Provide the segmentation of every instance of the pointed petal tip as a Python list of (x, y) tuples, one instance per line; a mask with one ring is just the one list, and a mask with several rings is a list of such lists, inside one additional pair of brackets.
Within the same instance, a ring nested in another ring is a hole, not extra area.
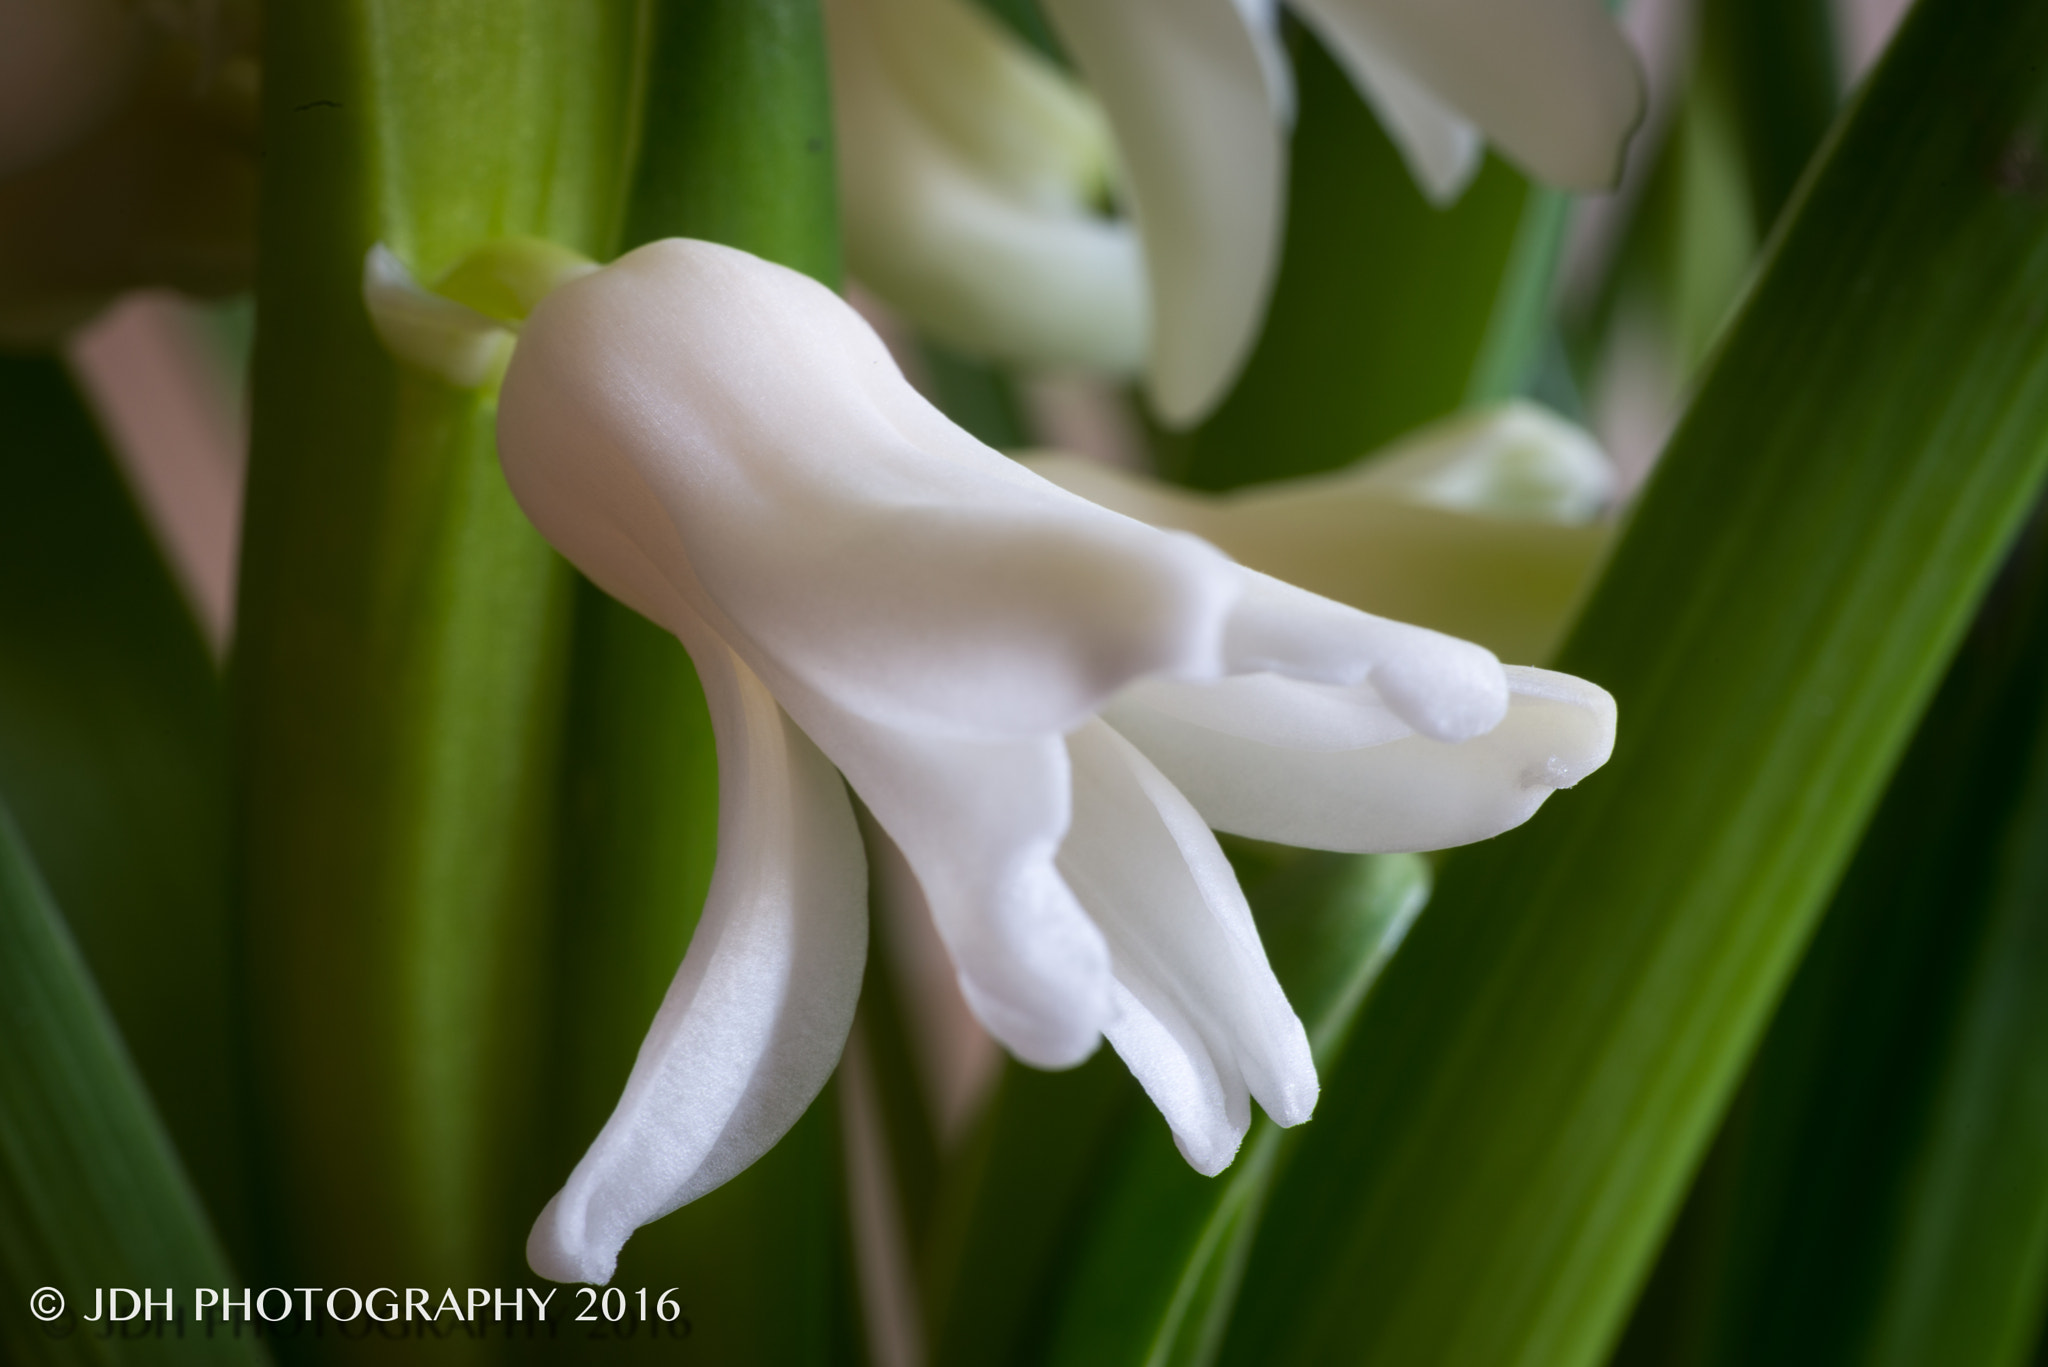
[(1516, 696), (1566, 705), (1553, 716), (1553, 748), (1524, 772), (1524, 784), (1526, 788), (1568, 789), (1600, 768), (1611, 758), (1618, 726), (1618, 704), (1612, 695), (1599, 685), (1567, 674), (1524, 666), (1509, 666), (1504, 669), (1510, 691)]
[(551, 1199), (536, 1222), (526, 1245), (527, 1264), (536, 1275), (553, 1282), (601, 1285), (610, 1282), (622, 1243), (606, 1247), (590, 1239), (586, 1219), (582, 1230), (574, 1230), (564, 1210), (566, 1190)]
[(1106, 962), (1100, 1011), (1081, 1010), (1067, 1014), (1021, 1011), (980, 988), (971, 974), (961, 972), (957, 980), (973, 1014), (1005, 1050), (1027, 1066), (1054, 1072), (1075, 1068), (1092, 1057), (1103, 1041), (1101, 1025), (1110, 1015)]
[(1176, 1130), (1171, 1133), (1176, 1147), (1190, 1167), (1205, 1177), (1217, 1177), (1232, 1164), (1241, 1146), (1243, 1132), (1232, 1134), (1222, 1132), (1200, 1135), (1186, 1135)]

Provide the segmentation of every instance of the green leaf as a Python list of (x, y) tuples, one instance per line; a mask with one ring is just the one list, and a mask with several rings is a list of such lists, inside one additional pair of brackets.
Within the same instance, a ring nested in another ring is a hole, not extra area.
[[(237, 1285), (90, 975), (5, 808), (0, 806), (0, 1034), (8, 1043), (0, 1052), (0, 1287), (9, 1308), (0, 1318), (0, 1350), (16, 1364), (264, 1363), (266, 1356), (252, 1339), (209, 1335), (191, 1323), (193, 1288)], [(150, 1287), (160, 1302), (167, 1287), (187, 1333), (161, 1323), (163, 1311), (153, 1306), (155, 1333), (114, 1333), (112, 1323), (87, 1324), (97, 1288)], [(44, 1289), (63, 1298), (53, 1305)]]
[(1922, 725), (1767, 1036), (1748, 1083), (1665, 1252), (1617, 1361), (1623, 1363), (1941, 1364), (1950, 1367), (2024, 1363), (2038, 1334), (2048, 1275), (2048, 851), (2048, 546), (2036, 534), (1979, 620)]
[(53, 358), (0, 357), (0, 409), (10, 433), (0, 449), (0, 782), (156, 1103), (214, 1218), (239, 1253), (247, 1254), (246, 1163), (241, 1144), (229, 983), (227, 718), (221, 686), (197, 629), (72, 381)]
[(1191, 432), (1156, 439), (1161, 473), (1195, 488), (1219, 489), (1340, 467), (1464, 402), (1517, 393), (1535, 366), (1563, 218), (1562, 197), (1532, 187), (1493, 156), (1454, 207), (1438, 211), (1423, 198), (1393, 144), (1337, 64), (1306, 29), (1289, 25), (1300, 107), (1293, 139), (1284, 250), (1265, 328), (1234, 390), (1212, 416)]
[(547, 1010), (549, 856), (569, 578), (514, 504), (495, 462), (492, 399), (399, 367), (372, 336), (359, 290), (365, 252), (380, 240), (426, 280), (493, 238), (523, 234), (601, 256), (615, 244), (625, 191), (636, 6), (626, 0), (564, 6), (541, 0), (315, 0), (266, 13), (263, 92), (265, 153), (251, 467), (233, 691), (237, 710), (247, 965), (274, 1276), (318, 1284), (501, 1284), (518, 1272), (525, 1228), (544, 1196), (537, 1087)]
[(1730, 108), (1742, 155), (1750, 214), (1759, 234), (1768, 232), (1822, 140), (1836, 112), (1838, 81), (1832, 12), (1825, 0), (1706, 0), (1699, 13), (1699, 79), (1719, 86)]
[(1932, 0), (1918, 8), (1805, 192), (1670, 447), (1559, 667), (1609, 687), (1621, 702), (1620, 739), (1610, 766), (1517, 831), (1446, 861), (1433, 906), (1379, 986), (1270, 1207), (1222, 1360), (1274, 1364), (1339, 1360), (1578, 1367), (1605, 1353), (1711, 1131), (1881, 788), (1982, 589), (2039, 489), (2048, 443), (2048, 340), (2038, 308), (2048, 284), (2048, 179), (2040, 170), (2048, 121), (2048, 10), (2024, 0), (1974, 4)]
[[(1292, 1138), (1260, 1117), (1234, 1165), (1222, 1176), (1204, 1179), (1180, 1157), (1163, 1122), (1114, 1053), (1106, 1048), (1076, 1071), (1053, 1075), (1010, 1063), (965, 1156), (948, 1172), (923, 1265), (935, 1363), (1198, 1363), (1213, 1356), (1271, 1180)], [(1252, 889), (1252, 904), (1274, 969), (1309, 1033), (1320, 1067), (1336, 1055), (1367, 991), (1428, 896), (1428, 866), (1414, 856), (1289, 855)]]

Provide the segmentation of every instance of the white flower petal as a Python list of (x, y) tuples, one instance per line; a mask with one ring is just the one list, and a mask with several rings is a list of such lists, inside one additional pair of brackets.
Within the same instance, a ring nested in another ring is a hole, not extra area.
[(801, 1117), (836, 1065), (854, 1014), (867, 946), (865, 862), (853, 813), (840, 777), (737, 658), (700, 626), (686, 640), (704, 685), (717, 735), (721, 791), (716, 869), (702, 918), (642, 1048), (618, 1106), (563, 1188), (545, 1208), (528, 1241), (528, 1261), (537, 1274), (558, 1281), (606, 1282), (632, 1230), (721, 1185), (764, 1153)]
[(1392, 711), (1369, 684), (1342, 686), (1303, 681), (1259, 672), (1204, 683), (1157, 679), (1134, 683), (1111, 707), (1134, 703), (1194, 726), (1280, 748), (1323, 751), (1344, 750), (1384, 744), (1416, 734), (1414, 729)]
[(1454, 204), (1481, 168), (1485, 143), (1477, 128), (1413, 78), (1403, 68), (1363, 42), (1355, 42), (1338, 50), (1359, 92), (1373, 108), (1428, 201), (1440, 208)]
[(1597, 686), (1564, 674), (1513, 666), (1505, 670), (1511, 697), (1505, 718), (1490, 732), (1454, 745), (1419, 735), (1367, 748), (1323, 751), (1279, 746), (1205, 727), (1147, 705), (1136, 691), (1110, 705), (1104, 716), (1172, 781), (1212, 826), (1232, 833), (1314, 848), (1360, 852), (1418, 851), (1444, 848), (1491, 837), (1528, 819), (1553, 790), (1571, 786), (1605, 762), (1612, 749), (1616, 718), (1614, 699)]
[(1305, 1121), (1316, 1102), (1317, 1082), (1306, 1033), (1273, 976), (1235, 875), (1197, 811), (1129, 742), (1098, 720), (1070, 735), (1076, 820), (1060, 850), (1059, 866), (1110, 944), (1118, 1010), (1106, 1034), (1168, 1121), (1183, 1154), (1196, 1169), (1212, 1176), (1230, 1163), (1249, 1123), (1248, 1090), (1280, 1125)]
[(837, 0), (828, 6), (843, 222), (850, 270), (930, 335), (972, 354), (1024, 365), (1076, 364), (1118, 373), (1134, 372), (1144, 361), (1149, 321), (1143, 263), (1131, 224), (1101, 216), (1094, 205), (1107, 175), (1107, 135), (1097, 112), (1071, 80), (1016, 40), (978, 6), (957, 0)]
[(1109, 953), (1101, 935), (1054, 866), (1054, 857), (1070, 822), (1071, 792), (1067, 752), (1058, 735), (1019, 741), (964, 740), (888, 730), (837, 711), (828, 701), (776, 686), (793, 714), (842, 771), (914, 872), (971, 1009), (998, 1041), (1024, 1062), (1049, 1069), (1073, 1066), (1092, 1054), (1112, 1013)]
[(1242, 587), (1237, 568), (1205, 542), (1159, 531), (1089, 504), (1029, 473), (952, 425), (906, 384), (877, 337), (842, 300), (804, 276), (714, 244), (673, 240), (651, 245), (548, 296), (527, 321), (501, 393), (500, 458), (515, 494), (542, 532), (601, 586), (664, 625), (681, 610), (699, 613), (765, 678), (782, 674), (866, 720), (904, 732), (998, 739), (1051, 735), (1071, 728), (1131, 679), (1157, 673), (1202, 678), (1220, 673), (1224, 624)]
[(1366, 614), (1252, 570), (1240, 568), (1246, 589), (1231, 615), (1224, 639), (1229, 674), (1272, 673), (1307, 682), (1348, 686), (1370, 682), (1377, 695), (1397, 717), (1426, 736), (1443, 741), (1461, 741), (1491, 730), (1506, 712), (1508, 691), (1498, 659), (1483, 647), (1427, 629)]
[(1473, 121), (1501, 151), (1539, 178), (1566, 188), (1589, 191), (1611, 188), (1619, 179), (1623, 150), (1645, 107), (1643, 83), (1635, 56), (1600, 0), (1292, 0), (1293, 4), (1357, 76), (1376, 62), (1392, 61), (1451, 108)]
[(1277, 266), (1286, 177), (1285, 111), (1292, 106), (1270, 4), (1214, 0), (1047, 0), (1046, 12), (1110, 117), (1128, 176), (1135, 216), (1144, 240), (1152, 297), (1151, 397), (1162, 418), (1173, 427), (1193, 424), (1221, 400), (1257, 339)]

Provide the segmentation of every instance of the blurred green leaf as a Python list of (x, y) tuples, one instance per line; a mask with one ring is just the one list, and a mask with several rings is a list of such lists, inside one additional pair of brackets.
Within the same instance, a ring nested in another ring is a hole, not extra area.
[(72, 381), (55, 358), (0, 355), (0, 411), (10, 434), (0, 449), (0, 790), (5, 792), (186, 1164), (224, 1236), (246, 1257), (247, 1214), (229, 987), (227, 728), (222, 688), (197, 629)]
[[(687, 654), (673, 637), (579, 578), (565, 772), (559, 957), (564, 980), (555, 1069), (566, 1104), (557, 1110), (550, 1182), (562, 1181), (612, 1109), (701, 912), (716, 853), (717, 765), (708, 711)], [(822, 23), (814, 0), (659, 0), (645, 8), (643, 97), (622, 249), (667, 236), (691, 236), (738, 246), (836, 285), (840, 265)], [(769, 1155), (722, 1188), (639, 1231), (626, 1246), (614, 1282), (623, 1286), (676, 1287), (692, 1326), (686, 1350), (707, 1360), (758, 1363), (850, 1361), (860, 1356), (835, 1097), (829, 1092)], [(609, 1361), (619, 1346), (609, 1330), (595, 1336), (569, 1332), (541, 1355)]]
[(1463, 403), (1516, 393), (1535, 369), (1564, 211), (1562, 197), (1537, 189), (1493, 156), (1455, 206), (1438, 211), (1422, 197), (1395, 147), (1337, 64), (1304, 28), (1288, 26), (1299, 95), (1283, 253), (1265, 328), (1234, 390), (1212, 415), (1188, 434), (1160, 434), (1155, 445), (1162, 474), (1196, 488), (1220, 489), (1341, 466)]
[(1838, 92), (1833, 11), (1826, 0), (1705, 0), (1698, 15), (1698, 78), (1722, 88), (1742, 151), (1750, 215), (1759, 235), (1769, 231), (1835, 116)]
[(317, 0), (266, 12), (263, 84), (264, 168), (251, 466), (237, 647), (231, 678), (238, 719), (246, 950), (274, 1278), (330, 1285), (507, 1283), (518, 1271), (526, 1224), (545, 1196), (538, 1087), (547, 1011), (547, 897), (569, 578), (513, 502), (496, 464), (490, 394), (453, 389), (395, 363), (372, 336), (359, 291), (365, 252), (380, 240), (429, 281), (490, 238), (531, 234), (598, 256), (615, 244), (625, 194), (637, 7), (629, 0), (563, 6), (542, 0)]
[(1721, 348), (1559, 666), (1611, 688), (1621, 703), (1620, 741), (1609, 767), (1518, 831), (1446, 860), (1432, 908), (1380, 984), (1267, 1213), (1222, 1360), (1274, 1364), (1341, 1361), (1579, 1367), (1607, 1351), (1690, 1174), (1923, 703), (2039, 486), (2048, 451), (2048, 175), (2041, 170), (2048, 119), (2048, 10), (2022, 0), (1929, 0), (1918, 7), (1804, 196)]
[[(191, 1321), (193, 1287), (237, 1284), (105, 1006), (7, 811), (0, 806), (0, 1034), (8, 1043), (0, 1052), (0, 1288), (8, 1308), (0, 1317), (0, 1350), (14, 1364), (263, 1363), (268, 1358), (252, 1339), (209, 1335)], [(96, 1289), (149, 1286), (160, 1301), (167, 1287), (186, 1325), (164, 1325), (160, 1308), (151, 1333), (82, 1322), (93, 1310)], [(63, 1300), (30, 1299), (47, 1288)]]
[[(949, 1173), (935, 1235), (926, 1249), (926, 1290), (934, 1314), (933, 1363), (1189, 1364), (1209, 1361), (1220, 1339), (1271, 1180), (1294, 1138), (1260, 1116), (1233, 1167), (1214, 1179), (1200, 1176), (1180, 1156), (1164, 1123), (1110, 1049), (1071, 1073), (1047, 1074), (1010, 1063), (966, 1160)], [(1252, 904), (1274, 969), (1307, 1028), (1320, 1068), (1338, 1053), (1366, 993), (1428, 896), (1428, 866), (1417, 857), (1316, 855), (1285, 859), (1251, 891)]]
[(2048, 547), (2037, 531), (1978, 621), (1920, 729), (1765, 1040), (1742, 1099), (1722, 1133), (1616, 1359), (1618, 1363), (1942, 1364), (1946, 1367), (1991, 1367), (2028, 1360), (2048, 1285), (2048, 735)]

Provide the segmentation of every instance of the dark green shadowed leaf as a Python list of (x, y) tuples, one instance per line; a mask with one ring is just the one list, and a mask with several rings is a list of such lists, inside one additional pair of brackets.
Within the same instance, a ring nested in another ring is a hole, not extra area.
[(0, 448), (0, 782), (186, 1164), (225, 1238), (246, 1256), (246, 1202), (229, 994), (227, 727), (221, 686), (196, 627), (69, 376), (54, 358), (0, 357), (0, 418), (9, 433)]
[[(193, 1289), (243, 1284), (227, 1264), (88, 971), (37, 873), (11, 816), (0, 806), (0, 1035), (7, 1043), (0, 1051), (0, 1288), (8, 1308), (0, 1318), (0, 1350), (12, 1364), (262, 1363), (268, 1359), (250, 1338), (212, 1337), (192, 1322)], [(160, 1306), (167, 1287), (185, 1326), (163, 1326), (163, 1310), (153, 1309), (164, 1336), (118, 1333), (95, 1304), (95, 1290), (109, 1287), (152, 1288)]]
[[(529, 1222), (545, 1196), (539, 1109), (547, 1004), (550, 844), (570, 581), (516, 506), (496, 465), (493, 400), (399, 366), (372, 336), (360, 289), (366, 250), (381, 240), (426, 281), (492, 238), (526, 234), (599, 256), (615, 244), (625, 187), (636, 7), (628, 0), (562, 5), (539, 0), (315, 0), (267, 12), (263, 75), (265, 164), (251, 466), (233, 690), (239, 731), (243, 890), (272, 1279), (312, 1285), (511, 1285)], [(488, 1351), (482, 1340), (448, 1340), (443, 1357)], [(325, 1337), (312, 1350), (343, 1354), (347, 1344)]]
[[(1051, 1348), (1043, 1360), (1066, 1367), (1099, 1364), (1103, 1367), (1195, 1367), (1213, 1360), (1222, 1338), (1270, 1186), (1300, 1130), (1286, 1133), (1260, 1115), (1232, 1168), (1206, 1179), (1187, 1167), (1157, 1116), (1146, 1109), (1131, 1118), (1118, 1138), (1110, 1175), (1063, 1261), (1069, 1275), (1049, 1308)], [(1429, 896), (1429, 866), (1413, 855), (1347, 856), (1308, 855), (1253, 890), (1252, 898), (1272, 965), (1310, 1036), (1319, 1069), (1327, 1067), (1340, 1051), (1366, 994)]]
[(1034, 1361), (1043, 1353), (1048, 1325), (1041, 1312), (1093, 1207), (1103, 1197), (1116, 1138), (1129, 1117), (1150, 1105), (1115, 1052), (1105, 1046), (1077, 1069), (1047, 1073), (1006, 1060), (987, 1107), (945, 1171), (932, 1226), (919, 1257), (919, 1282), (928, 1318), (927, 1340), (933, 1367), (990, 1367)]
[[(700, 915), (716, 852), (718, 788), (714, 740), (700, 685), (679, 641), (579, 579), (563, 816), (559, 927), (564, 982), (556, 1071), (571, 1103), (557, 1113), (549, 1182), (560, 1184), (611, 1110)], [(814, 0), (660, 0), (646, 7), (642, 107), (621, 251), (669, 235), (707, 239), (742, 248), (836, 285), (839, 267), (829, 97), (821, 20)], [(831, 1089), (766, 1157), (716, 1191), (637, 1232), (622, 1251), (615, 1286), (678, 1287), (691, 1332), (678, 1344), (671, 1325), (647, 1342), (698, 1360), (770, 1364), (856, 1361), (860, 1353), (835, 1096)], [(537, 1351), (542, 1360), (612, 1361), (623, 1348), (619, 1329), (583, 1324)]]
[(1984, 587), (2039, 488), (2048, 445), (2048, 180), (2039, 171), (2048, 116), (2048, 11), (2028, 0), (1972, 4), (1930, 0), (1919, 7), (1832, 148), (1726, 338), (1559, 666), (1610, 688), (1620, 700), (1620, 740), (1610, 765), (1515, 832), (1446, 860), (1433, 906), (1377, 988), (1268, 1211), (1222, 1360), (1263, 1365), (1352, 1361), (1581, 1367), (1606, 1353), (1696, 1163), (1871, 807)]
[(1625, 1339), (1616, 1364), (1941, 1364), (1945, 1367), (2004, 1367), (2026, 1361), (2039, 1326), (2048, 1238), (2048, 808), (2048, 546), (2036, 532), (1980, 618), (1928, 714), (1777, 1016)]
[(1562, 198), (1539, 190), (1492, 156), (1455, 206), (1439, 211), (1424, 200), (1393, 144), (1335, 62), (1305, 29), (1289, 27), (1299, 93), (1283, 257), (1264, 330), (1234, 390), (1213, 415), (1189, 433), (1160, 435), (1157, 445), (1161, 473), (1196, 488), (1219, 489), (1335, 468), (1466, 402), (1516, 393), (1534, 370), (1563, 215)]
[(1759, 234), (1768, 232), (1835, 116), (1838, 84), (1833, 15), (1825, 0), (1706, 0), (1699, 13), (1699, 79), (1719, 86), (1730, 108), (1746, 176), (1748, 207)]

